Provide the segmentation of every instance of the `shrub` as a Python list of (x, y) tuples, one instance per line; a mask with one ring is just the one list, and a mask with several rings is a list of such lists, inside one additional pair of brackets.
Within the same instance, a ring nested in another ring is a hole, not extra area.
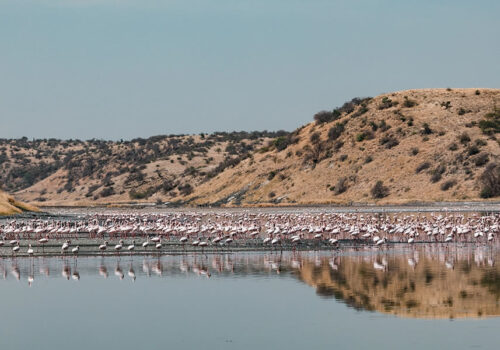
[(479, 126), (484, 134), (491, 135), (495, 133), (499, 133), (500, 131), (500, 109), (495, 109), (494, 111), (485, 115), (484, 119), (483, 119), (479, 122)]
[(319, 142), (320, 140), (320, 133), (318, 132), (316, 132), (312, 134), (310, 138), (311, 143), (315, 144)]
[(417, 105), (416, 101), (414, 101), (410, 99), (406, 96), (404, 96), (404, 104), (403, 102), (404, 107), (409, 108), (411, 108)]
[(130, 199), (136, 200), (148, 198), (150, 194), (146, 191), (143, 192), (132, 190), (130, 192), (129, 190), (129, 195)]
[(461, 144), (466, 144), (470, 142), (471, 140), (469, 136), (466, 132), (464, 132), (460, 135), (459, 136), (459, 140)]
[(442, 191), (446, 191), (455, 185), (456, 185), (456, 180), (448, 180), (443, 183), (440, 187)]
[(483, 146), (487, 145), (487, 142), (481, 139), (477, 139), (475, 142), (476, 146), (480, 147)]
[(417, 174), (423, 171), (424, 170), (428, 169), (430, 167), (430, 163), (428, 162), (425, 162), (421, 163), (421, 164), (417, 166), (416, 171)]
[(455, 143), (453, 143), (449, 145), (448, 149), (451, 151), (456, 151), (458, 149), (458, 145)]
[(335, 120), (339, 118), (340, 118), (340, 112), (336, 110), (332, 111), (321, 111), (315, 114), (314, 116), (314, 120), (315, 120), (317, 124), (327, 123)]
[(485, 152), (484, 152), (477, 155), (474, 160), (475, 165), (479, 167), (484, 165), (488, 163), (489, 159), (489, 155)]
[(369, 110), (364, 103), (356, 112), (352, 114), (352, 117), (355, 118), (360, 116), (368, 112)]
[(191, 166), (185, 169), (182, 175), (185, 176), (196, 176), (198, 174), (198, 170), (195, 167)]
[(343, 132), (345, 128), (344, 123), (336, 123), (334, 126), (329, 129), (328, 134), (328, 139), (331, 140), (335, 140), (340, 137)]
[(449, 101), (445, 101), (447, 102), (442, 102), (441, 105), (443, 107), (446, 109), (452, 108), (451, 107), (451, 102)]
[(399, 142), (394, 136), (390, 135), (386, 135), (379, 140), (380, 144), (385, 146), (385, 148), (389, 149), (398, 145), (399, 145)]
[(275, 171), (271, 171), (268, 175), (267, 179), (270, 181), (275, 177), (276, 173)]
[(475, 93), (475, 95), (480, 95), (480, 91), (478, 90), (476, 90)]
[(387, 135), (383, 137), (379, 141), (382, 146), (383, 144), (386, 149), (390, 149), (398, 145), (399, 143), (399, 142), (394, 136), (390, 135)]
[(299, 140), (297, 136), (292, 133), (285, 136), (280, 136), (273, 140), (273, 146), (278, 150), (276, 151), (281, 151), (285, 149), (290, 145), (298, 142)]
[(389, 195), (389, 188), (383, 185), (383, 181), (380, 180), (376, 182), (376, 183), (371, 190), (371, 194), (373, 198), (378, 199), (383, 198)]
[(443, 175), (437, 172), (433, 172), (431, 176), (430, 181), (433, 183), (439, 182), (441, 180), (442, 176)]
[(473, 145), (471, 146), (467, 149), (468, 156), (469, 155), (474, 155), (479, 153), (480, 151), (478, 147), (474, 145)]
[(99, 196), (103, 197), (107, 197), (113, 195), (115, 193), (113, 188), (111, 187), (107, 187), (100, 191)]
[(191, 185), (189, 184), (183, 184), (185, 185), (180, 185), (179, 184), (178, 189), (181, 194), (182, 195), (186, 196), (192, 193), (193, 191), (193, 189)]
[(379, 129), (380, 127), (381, 131), (386, 131), (390, 129), (392, 127), (386, 123), (385, 120), (382, 120), (379, 124)]
[(389, 98), (388, 97), (384, 97), (381, 102), (381, 103), (378, 107), (379, 110), (381, 110), (385, 109), (390, 108), (398, 104), (398, 102), (397, 101), (393, 101)]
[(432, 183), (435, 183), (441, 180), (442, 176), (442, 174), (446, 171), (446, 167), (443, 165), (439, 165), (438, 167), (434, 169), (431, 173), (431, 179), (430, 179)]
[(369, 155), (365, 158), (365, 164), (369, 163), (373, 161), (373, 157)]
[(356, 97), (351, 100), (344, 103), (340, 108), (337, 108), (333, 111), (339, 113), (339, 117), (342, 113), (348, 114), (351, 113), (355, 110), (355, 106), (362, 105), (361, 109), (366, 108), (366, 104), (371, 100), (371, 97), (359, 98), (361, 97)]
[(162, 189), (164, 193), (166, 193), (174, 189), (175, 188), (175, 184), (170, 180), (164, 180), (162, 184), (161, 185), (161, 189)]
[(363, 133), (357, 134), (356, 139), (359, 142), (361, 142), (365, 140), (370, 140), (374, 138), (374, 135), (372, 131), (367, 129), (362, 132)]
[(341, 149), (343, 146), (344, 144), (345, 143), (339, 140), (335, 142), (334, 145), (334, 150), (337, 151)]
[(426, 135), (432, 134), (433, 132), (433, 131), (430, 127), (428, 123), (424, 123), (423, 126), (422, 131), (421, 129), (421, 134)]
[(337, 195), (338, 195), (347, 191), (348, 187), (347, 182), (348, 182), (347, 178), (343, 177), (342, 177), (338, 179), (337, 183), (334, 187), (334, 194)]
[(281, 151), (288, 147), (289, 143), (288, 142), (288, 138), (285, 136), (281, 136), (275, 139), (274, 140), (273, 142), (274, 148), (275, 146), (278, 151)]
[(419, 149), (415, 147), (411, 149), (411, 155), (415, 156), (416, 155), (419, 153)]
[(91, 185), (88, 190), (88, 191), (85, 195), (85, 197), (91, 197), (93, 193), (96, 190), (101, 186), (97, 185)]
[(490, 163), (479, 177), (479, 181), (482, 187), (480, 194), (482, 198), (488, 198), (500, 196), (500, 166), (496, 163)]

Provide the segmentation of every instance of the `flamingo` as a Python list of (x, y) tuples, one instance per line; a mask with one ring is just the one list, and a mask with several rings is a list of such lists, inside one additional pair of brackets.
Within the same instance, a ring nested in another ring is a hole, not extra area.
[(161, 240), (158, 240), (158, 241), (155, 246), (156, 249), (158, 250), (162, 248), (162, 245)]
[(62, 244), (61, 249), (62, 253), (66, 252), (69, 248), (70, 241), (68, 240)]
[(40, 244), (44, 244), (48, 243), (49, 237), (47, 234), (45, 237), (39, 239), (38, 241)]
[(116, 244), (114, 248), (116, 252), (117, 251), (120, 251), (123, 247), (123, 240), (120, 240), (118, 244)]
[(134, 250), (135, 248), (135, 241), (132, 241), (132, 245), (131, 243), (127, 248), (129, 252), (130, 250), (130, 252)]

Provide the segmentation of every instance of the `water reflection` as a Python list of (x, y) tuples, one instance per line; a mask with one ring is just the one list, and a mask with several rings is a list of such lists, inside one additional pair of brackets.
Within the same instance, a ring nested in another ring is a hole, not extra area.
[(318, 294), (325, 297), (332, 297), (343, 301), (355, 309), (388, 313), (406, 317), (427, 318), (460, 318), (467, 317), (500, 316), (499, 300), (500, 296), (500, 269), (495, 264), (495, 259), (499, 259), (498, 252), (486, 251), (482, 249), (438, 250), (427, 249), (407, 252), (403, 254), (384, 254), (386, 255), (337, 257), (330, 259), (329, 266), (325, 263), (318, 267), (310, 261), (305, 261), (299, 275), (301, 280), (316, 288)]
[(249, 253), (202, 255), (186, 255), (151, 257), (88, 257), (0, 259), (0, 276), (7, 281), (27, 281), (27, 285), (35, 287), (38, 279), (52, 279), (61, 278), (82, 283), (88, 278), (108, 279), (112, 270), (112, 280), (145, 281), (149, 278), (167, 278), (173, 276), (188, 278), (292, 278), (314, 287), (320, 297), (331, 298), (358, 310), (386, 313), (405, 317), (426, 318), (454, 318), (500, 316), (500, 269), (496, 263), (500, 257), (500, 249), (491, 247), (457, 246), (439, 246), (433, 245), (415, 249), (399, 250), (391, 249), (382, 251), (369, 248), (360, 248), (341, 252)]

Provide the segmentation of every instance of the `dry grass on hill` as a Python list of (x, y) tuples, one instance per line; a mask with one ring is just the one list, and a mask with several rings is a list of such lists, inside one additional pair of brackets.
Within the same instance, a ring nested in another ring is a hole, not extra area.
[(279, 135), (286, 135), (286, 132), (222, 132), (213, 134), (156, 136), (146, 139), (135, 139), (130, 141), (74, 140), (29, 140), (25, 138), (14, 140), (0, 140), (0, 183), (6, 191), (15, 194), (16, 198), (40, 205), (98, 205), (137, 202), (156, 202), (175, 201), (178, 197), (187, 195), (200, 183), (207, 181), (227, 167), (235, 164)]
[(428, 89), (402, 91), (365, 99), (355, 98), (336, 110), (316, 113), (312, 122), (292, 132), (217, 133), (209, 135), (170, 135), (116, 142), (96, 140), (0, 140), (0, 184), (17, 198), (39, 205), (118, 205), (130, 203), (173, 202), (186, 205), (255, 206), (371, 203), (384, 204), (399, 204), (413, 202), (498, 200), (500, 193), (500, 146), (497, 136), (500, 131), (500, 89)]
[[(499, 123), (500, 89), (430, 89), (404, 91), (382, 95), (371, 99), (356, 99), (333, 112), (318, 113), (315, 117), (316, 121), (303, 126), (287, 137), (278, 138), (271, 147), (264, 148), (236, 166), (225, 171), (210, 181), (198, 186), (193, 193), (182, 198), (198, 205), (273, 205), (306, 204), (393, 203), (480, 200), (484, 197), (497, 197), (500, 178), (500, 145), (496, 135)], [(485, 173), (489, 176), (490, 184), (495, 190), (484, 188)], [(490, 125), (484, 121), (489, 117)]]

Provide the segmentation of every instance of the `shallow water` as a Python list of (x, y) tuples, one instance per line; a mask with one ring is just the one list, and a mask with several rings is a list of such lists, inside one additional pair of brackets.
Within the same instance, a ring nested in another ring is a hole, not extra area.
[(266, 349), (381, 348), (497, 348), (500, 341), (500, 273), (498, 248), (467, 246), (398, 248), (384, 250), (358, 249), (333, 252), (308, 252), (165, 255), (159, 256), (9, 258), (0, 260), (0, 288), (3, 302), (0, 329), (0, 346), (6, 349), (50, 349), (68, 347), (75, 349), (102, 348), (138, 349), (142, 348), (209, 349)]

